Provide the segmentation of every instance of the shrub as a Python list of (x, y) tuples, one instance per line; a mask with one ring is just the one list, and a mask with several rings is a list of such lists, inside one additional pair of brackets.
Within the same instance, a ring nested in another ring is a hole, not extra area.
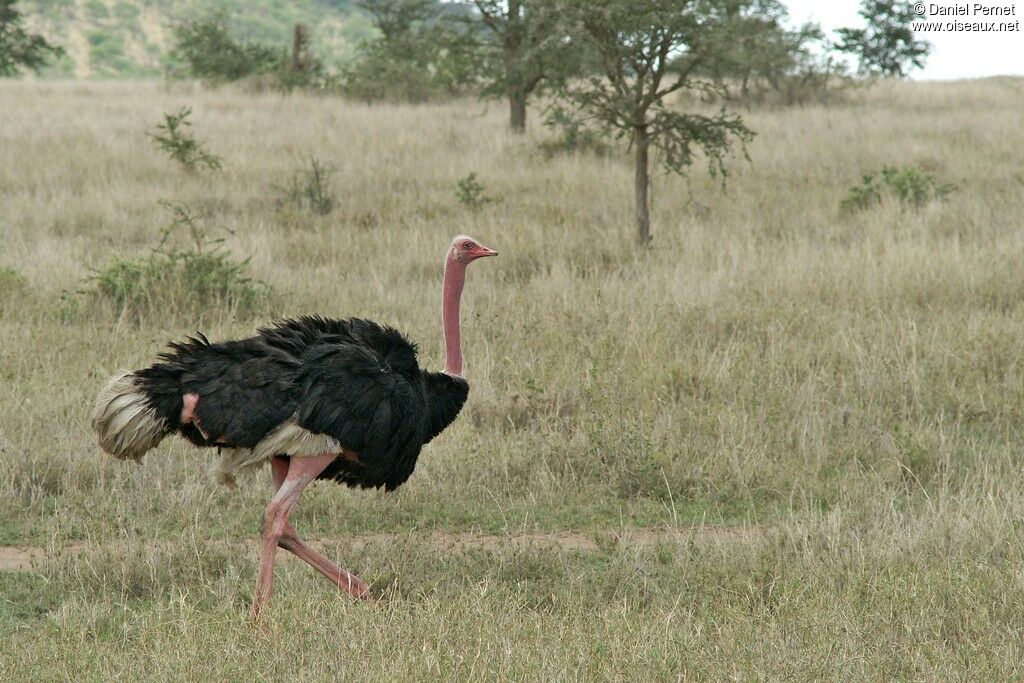
[(484, 195), (484, 186), (478, 181), (476, 172), (471, 172), (470, 174), (456, 182), (456, 195), (461, 205), (475, 209), (487, 204), (499, 201), (498, 197), (489, 197)]
[(200, 164), (211, 170), (217, 170), (221, 168), (221, 159), (215, 155), (203, 149), (202, 145), (198, 139), (186, 129), (192, 125), (188, 119), (191, 114), (191, 107), (184, 107), (176, 114), (164, 113), (164, 123), (158, 124), (157, 129), (162, 132), (149, 135), (158, 145), (165, 152), (174, 160), (182, 164), (188, 172), (194, 172)]
[[(212, 308), (226, 308), (241, 315), (254, 314), (267, 302), (271, 294), (270, 286), (249, 277), (249, 259), (237, 260), (224, 246), (224, 239), (212, 237), (211, 232), (185, 205), (166, 204), (175, 217), (163, 231), (160, 243), (147, 254), (134, 258), (114, 257), (104, 268), (95, 271), (83, 282), (86, 286), (80, 293), (92, 302), (111, 307), (120, 315), (138, 319), (153, 313), (182, 314), (197, 317)], [(189, 237), (183, 244), (176, 240), (173, 233), (185, 231)]]
[(861, 184), (851, 187), (840, 204), (840, 210), (847, 212), (863, 210), (882, 201), (883, 197), (890, 196), (903, 205), (918, 208), (933, 200), (942, 200), (957, 188), (953, 183), (939, 183), (935, 176), (916, 166), (898, 167), (884, 166), (880, 173), (864, 175)]
[(333, 193), (329, 186), (331, 177), (334, 173), (335, 169), (322, 163), (314, 157), (310, 157), (309, 167), (298, 170), (292, 176), (288, 185), (283, 187), (274, 186), (281, 196), (279, 204), (291, 204), (300, 210), (308, 210), (320, 216), (324, 216), (330, 213), (337, 204)]

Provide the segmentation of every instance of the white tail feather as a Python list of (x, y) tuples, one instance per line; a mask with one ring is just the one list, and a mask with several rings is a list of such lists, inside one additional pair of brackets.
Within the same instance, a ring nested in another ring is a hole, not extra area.
[(92, 413), (92, 427), (98, 436), (99, 444), (104, 451), (120, 459), (139, 459), (148, 451), (156, 446), (168, 432), (168, 426), (165, 420), (158, 417), (132, 371), (122, 371), (111, 378), (97, 396)]
[[(92, 426), (104, 451), (120, 459), (138, 459), (157, 445), (170, 430), (167, 421), (157, 415), (133, 372), (122, 371), (110, 379), (97, 396), (92, 415)], [(222, 484), (233, 488), (237, 476), (241, 471), (260, 465), (277, 455), (288, 455), (294, 457), (310, 457), (331, 453), (342, 453), (342, 447), (336, 439), (324, 434), (315, 434), (299, 426), (293, 419), (283, 423), (268, 434), (253, 448), (221, 448), (221, 457), (216, 467), (215, 478)]]

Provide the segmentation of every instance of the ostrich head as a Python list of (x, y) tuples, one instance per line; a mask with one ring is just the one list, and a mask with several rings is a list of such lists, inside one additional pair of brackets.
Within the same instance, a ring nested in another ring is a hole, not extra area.
[(479, 258), (497, 255), (498, 252), (481, 244), (477, 240), (465, 235), (458, 235), (453, 240), (446, 256), (444, 275), (442, 317), (446, 351), (445, 373), (452, 376), (462, 376), (462, 359), (460, 325), (460, 305), (462, 292), (465, 282), (466, 265)]
[(498, 252), (483, 245), (478, 241), (466, 235), (457, 235), (452, 242), (449, 251), (449, 257), (461, 263), (467, 264), (481, 257), (494, 256), (498, 254)]

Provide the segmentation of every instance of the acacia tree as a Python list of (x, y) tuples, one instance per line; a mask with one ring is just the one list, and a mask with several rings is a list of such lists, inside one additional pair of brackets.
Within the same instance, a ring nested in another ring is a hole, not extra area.
[(835, 31), (839, 38), (835, 46), (835, 50), (855, 55), (858, 60), (858, 71), (863, 75), (894, 76), (902, 79), (914, 68), (923, 68), (932, 47), (927, 41), (915, 39), (911, 23), (919, 18), (915, 13), (911, 3), (905, 0), (863, 0), (859, 14), (867, 23), (866, 28), (842, 28)]
[(572, 61), (570, 46), (561, 30), (554, 4), (549, 0), (470, 0), (479, 14), (480, 21), (493, 36), (499, 53), (498, 66), (489, 89), (508, 98), (511, 131), (519, 133), (525, 132), (528, 98), (546, 82), (566, 74)]
[(63, 49), (50, 43), (42, 36), (30, 33), (22, 27), (23, 17), (15, 6), (19, 0), (0, 0), (0, 77), (15, 77), (23, 68), (38, 72), (50, 58), (63, 55)]
[(827, 52), (831, 45), (818, 25), (811, 21), (791, 28), (787, 7), (779, 0), (733, 0), (725, 6), (725, 16), (729, 23), (729, 41), (723, 46), (714, 60), (701, 68), (702, 75), (707, 75), (722, 83), (729, 92), (728, 99), (748, 103), (762, 101), (773, 92), (785, 105), (796, 104), (812, 99), (827, 99), (833, 86), (841, 87), (846, 81), (846, 69)]
[(375, 25), (387, 41), (394, 43), (405, 40), (414, 32), (414, 28), (430, 23), (437, 15), (437, 8), (433, 0), (361, 0), (357, 5), (370, 14), (373, 18)]
[(236, 40), (231, 34), (226, 15), (222, 13), (214, 13), (205, 17), (186, 21), (173, 27), (174, 46), (171, 52), (172, 58), (183, 65), (187, 75), (214, 84), (236, 81), (254, 75), (278, 70), (288, 59), (284, 50), (269, 46)]
[(715, 59), (730, 39), (726, 3), (707, 0), (596, 0), (579, 4), (566, 0), (561, 9), (572, 21), (574, 35), (593, 51), (601, 72), (564, 87), (562, 103), (553, 110), (558, 119), (596, 124), (619, 137), (628, 137), (633, 148), (635, 171), (634, 186), (637, 239), (642, 246), (650, 242), (650, 150), (655, 148), (666, 171), (683, 174), (693, 162), (698, 149), (707, 157), (711, 175), (726, 175), (725, 158), (737, 142), (743, 150), (753, 135), (738, 116), (724, 111), (711, 115), (678, 111), (668, 105), (667, 97), (680, 90), (721, 93), (721, 84), (699, 74), (702, 67)]
[(477, 76), (477, 67), (473, 54), (474, 46), (464, 30), (465, 24), (453, 17), (449, 5), (431, 0), (360, 0), (358, 6), (370, 14), (381, 36), (360, 46), (358, 59), (350, 66), (345, 77), (345, 90), (351, 96), (368, 101), (385, 100), (419, 102), (457, 94), (474, 83)]

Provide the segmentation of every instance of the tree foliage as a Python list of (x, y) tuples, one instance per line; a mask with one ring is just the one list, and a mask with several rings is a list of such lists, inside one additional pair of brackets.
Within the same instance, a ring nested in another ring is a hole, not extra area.
[(24, 17), (16, 6), (19, 0), (0, 0), (0, 77), (16, 77), (23, 69), (38, 72), (50, 59), (63, 54), (63, 48), (50, 43), (40, 35), (30, 33), (23, 26)]
[(324, 86), (327, 78), (322, 62), (310, 49), (308, 31), (304, 25), (296, 24), (293, 29), (292, 49), (237, 40), (232, 35), (225, 16), (215, 13), (199, 20), (183, 22), (173, 28), (175, 46), (171, 54), (174, 59), (184, 65), (186, 75), (214, 85), (249, 79), (274, 89), (288, 91), (297, 88), (319, 88)]
[(524, 132), (526, 125), (527, 99), (546, 85), (555, 86), (576, 72), (579, 65), (578, 50), (568, 37), (557, 4), (548, 0), (470, 0), (476, 12), (476, 19), (485, 29), (484, 51), (490, 58), (486, 63), (492, 68), (481, 70), (485, 94), (506, 97), (509, 103), (510, 127), (514, 132)]
[(189, 76), (211, 83), (219, 83), (235, 81), (256, 73), (272, 70), (286, 57), (284, 51), (258, 44), (237, 41), (232, 37), (224, 15), (214, 14), (202, 19), (183, 22), (173, 28), (175, 45), (171, 55), (185, 65)]
[(678, 91), (722, 94), (721, 84), (710, 78), (700, 76), (701, 68), (719, 58), (730, 39), (731, 24), (727, 20), (726, 3), (697, 0), (595, 0), (582, 6), (566, 1), (561, 9), (572, 21), (575, 37), (594, 52), (600, 73), (571, 82), (563, 89), (564, 103), (555, 107), (555, 114), (563, 119), (591, 122), (617, 136), (629, 138), (635, 157), (635, 196), (638, 239), (642, 244), (650, 241), (649, 192), (649, 148), (659, 151), (661, 164), (668, 172), (684, 174), (700, 152), (705, 156), (712, 175), (726, 175), (725, 159), (737, 142), (741, 148), (754, 136), (739, 116), (722, 110), (714, 114), (681, 111), (668, 104), (668, 97)]
[(812, 21), (796, 27), (790, 27), (787, 9), (780, 0), (735, 0), (725, 5), (725, 15), (730, 25), (727, 42), (716, 51), (716, 58), (705, 64), (701, 71), (723, 85), (730, 100), (760, 104), (773, 95), (776, 102), (786, 105), (802, 104), (810, 101), (822, 101), (847, 84), (846, 68), (827, 53), (829, 46), (820, 27)]
[(843, 28), (836, 31), (839, 38), (835, 45), (836, 50), (854, 55), (858, 60), (858, 72), (863, 75), (877, 75), (904, 78), (913, 68), (923, 68), (926, 60), (931, 51), (931, 46), (927, 41), (915, 39), (911, 26), (912, 22), (918, 18), (914, 11), (911, 3), (905, 0), (863, 0), (859, 14), (867, 23), (866, 28)]
[(360, 46), (357, 60), (344, 74), (344, 90), (349, 96), (369, 102), (385, 101), (424, 102), (459, 94), (473, 85), (477, 79), (478, 68), (475, 43), (468, 36), (463, 22), (457, 21), (450, 8), (431, 0), (364, 0), (359, 4), (372, 18), (381, 35), (378, 39), (365, 42)]

